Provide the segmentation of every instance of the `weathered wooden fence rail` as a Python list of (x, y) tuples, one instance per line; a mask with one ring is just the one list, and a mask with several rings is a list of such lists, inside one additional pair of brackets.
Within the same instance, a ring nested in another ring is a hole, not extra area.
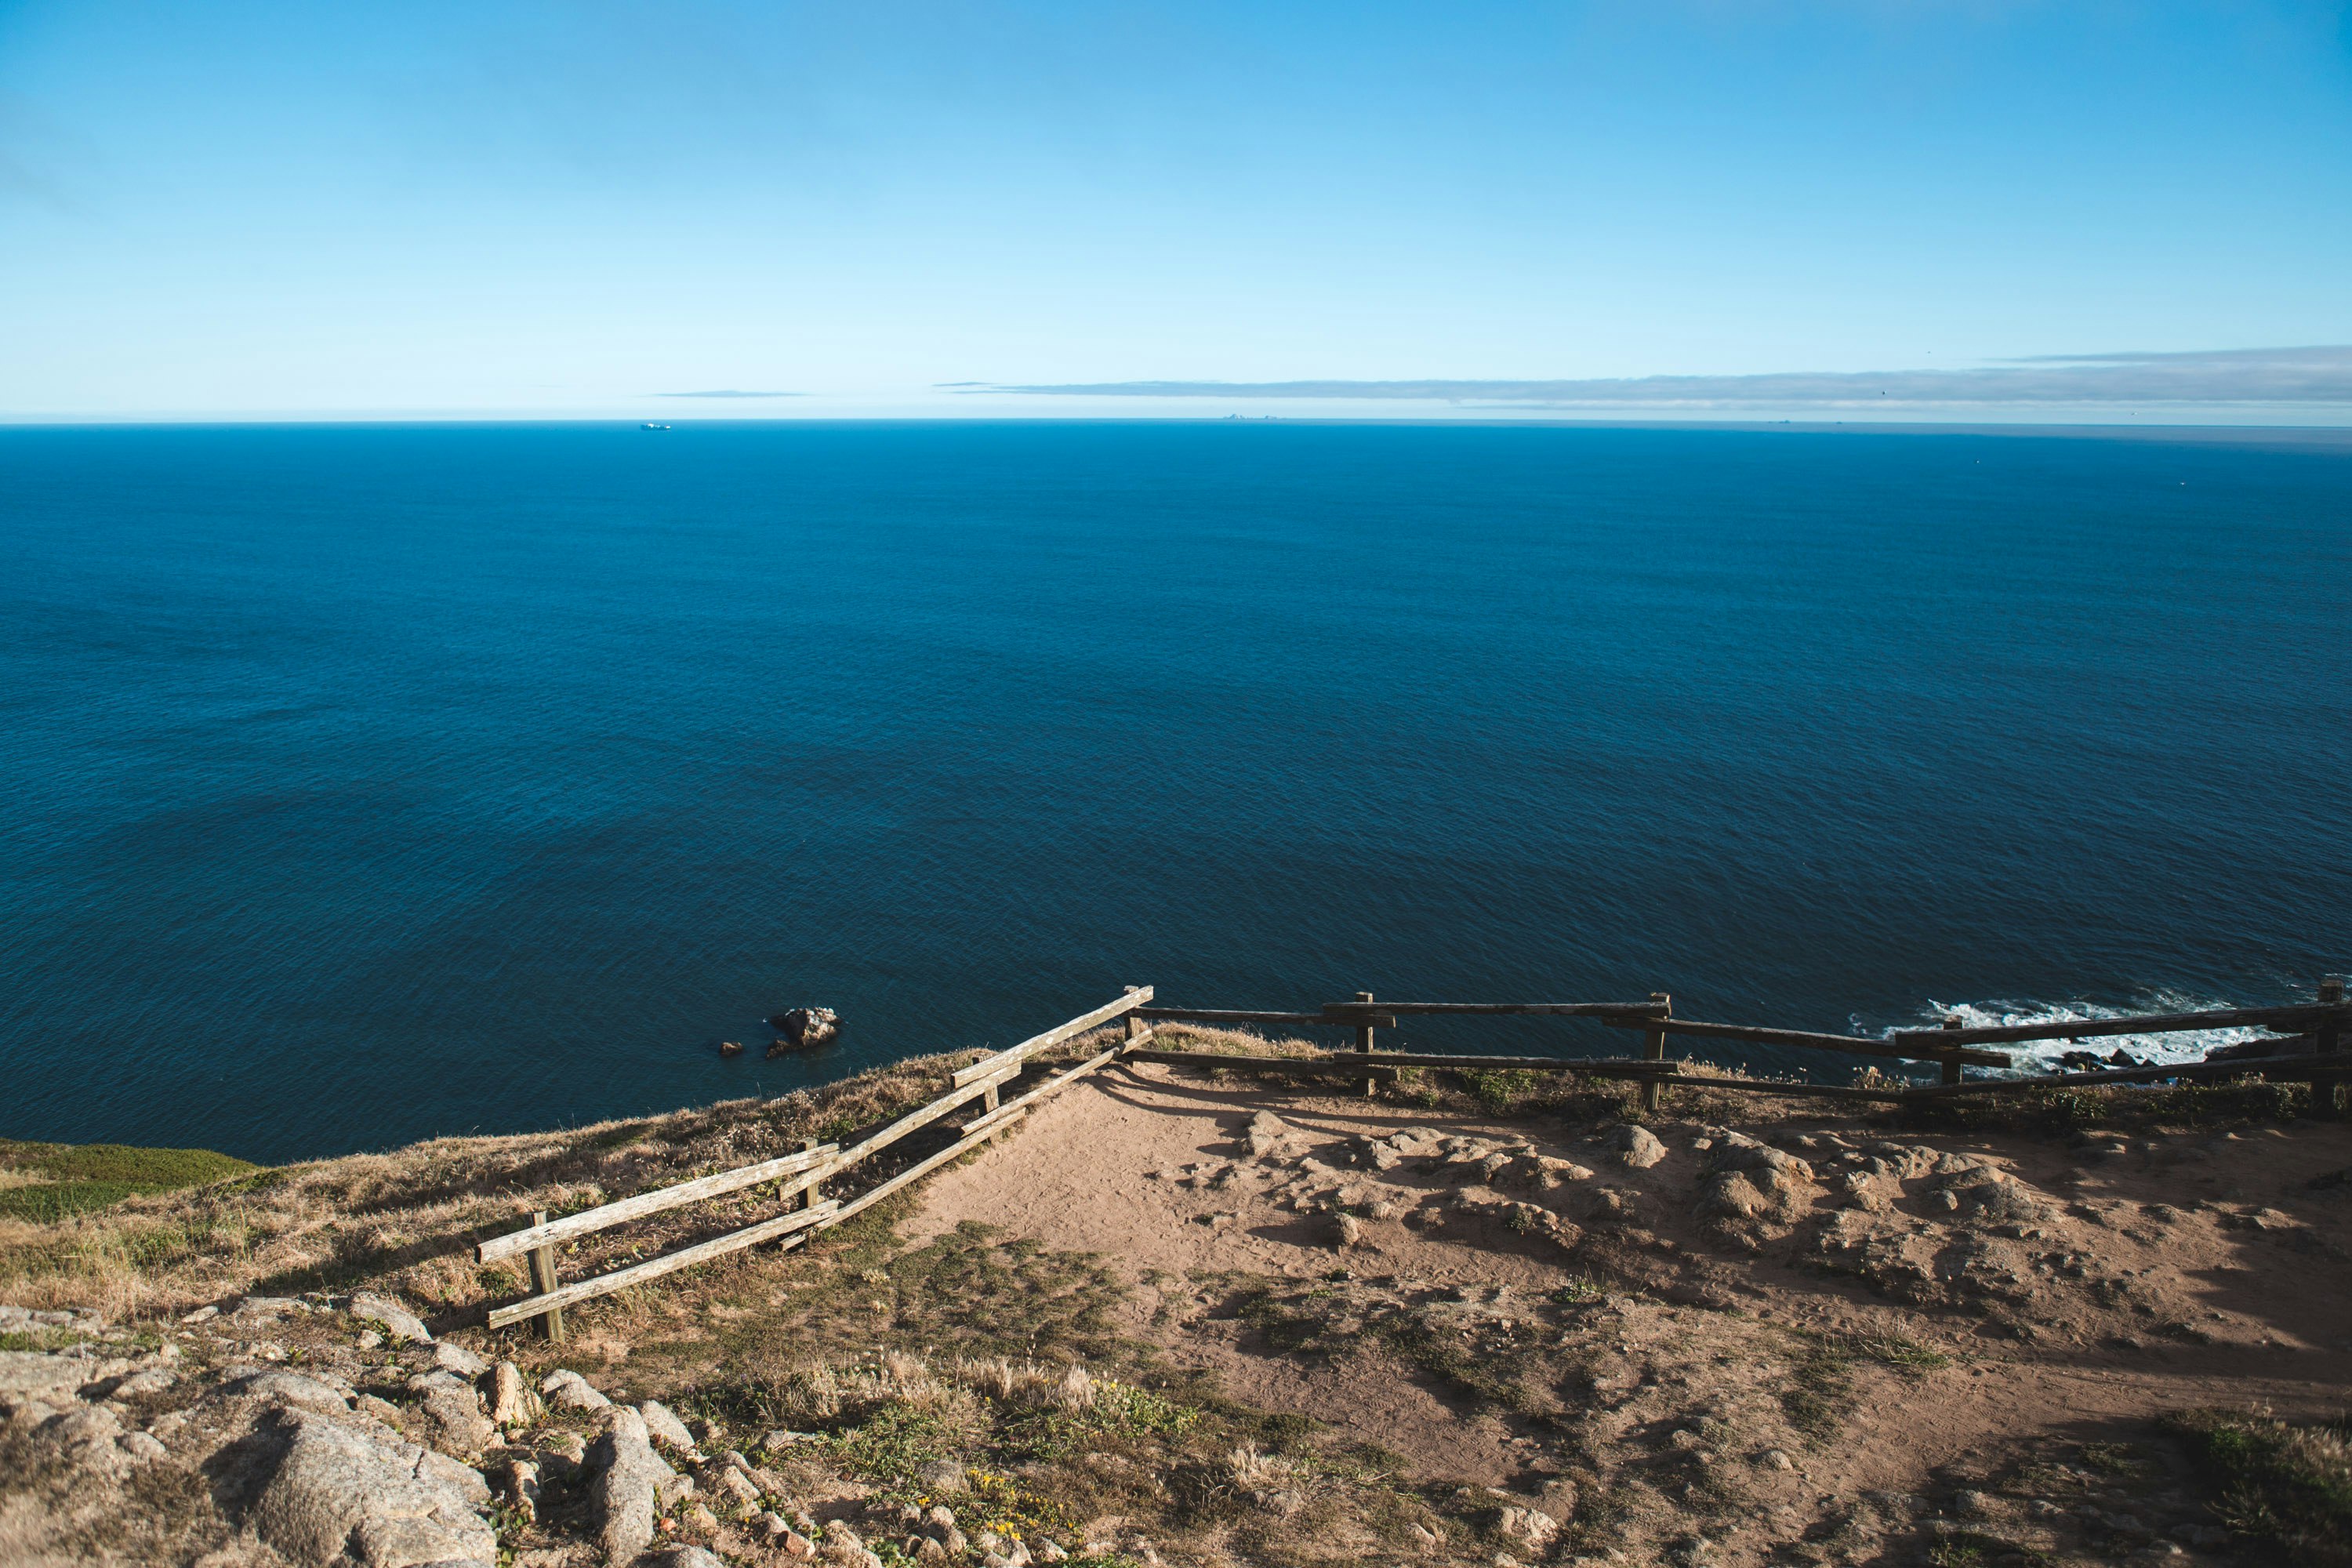
[[(551, 1340), (562, 1338), (562, 1309), (765, 1242), (795, 1246), (815, 1232), (841, 1223), (1006, 1129), (1032, 1106), (1152, 1037), (1149, 1026), (1130, 1022), (1126, 1038), (1007, 1104), (1000, 1102), (1001, 1089), (1021, 1076), (1032, 1056), (1135, 1011), (1153, 996), (1150, 987), (1132, 987), (1123, 996), (953, 1072), (949, 1091), (846, 1147), (828, 1144), (654, 1190), (552, 1220), (541, 1215), (526, 1228), (487, 1239), (474, 1247), (478, 1262), (526, 1255), (531, 1258), (532, 1294), (488, 1311), (491, 1329), (536, 1319)], [(556, 1247), (566, 1241), (678, 1207), (755, 1187), (776, 1181), (775, 1199), (786, 1205), (800, 1197), (802, 1207), (668, 1253), (566, 1285), (556, 1279)], [(822, 1185), (974, 1100), (983, 1107), (981, 1115), (958, 1127), (955, 1141), (851, 1199), (821, 1199)]]
[[(1891, 1103), (2062, 1087), (2223, 1079), (2251, 1075), (2310, 1081), (2331, 1100), (2352, 1063), (2338, 1047), (2352, 1015), (2341, 976), (2326, 976), (2314, 1004), (2011, 1026), (1965, 1026), (1955, 1017), (1936, 1029), (1899, 1030), (1877, 1038), (1676, 1018), (1664, 993), (1638, 1003), (1377, 1003), (1370, 992), (1307, 1012), (1152, 1008), (1153, 989), (1130, 986), (1122, 996), (952, 1072), (948, 1091), (846, 1147), (830, 1143), (659, 1188), (488, 1238), (474, 1248), (479, 1262), (528, 1256), (533, 1293), (488, 1313), (492, 1329), (537, 1319), (551, 1338), (561, 1338), (562, 1308), (766, 1242), (790, 1247), (851, 1217), (1005, 1131), (1039, 1103), (1118, 1059), (1282, 1076), (1339, 1077), (1366, 1091), (1410, 1068), (1551, 1072), (1641, 1082), (1644, 1106), (1655, 1110), (1663, 1085)], [(1643, 1034), (1643, 1056), (1583, 1058), (1377, 1051), (1374, 1034), (1406, 1017), (1521, 1016), (1584, 1019)], [(569, 1285), (557, 1279), (557, 1247), (610, 1227), (770, 1184), (784, 1213)], [(2011, 1068), (2011, 1056), (1990, 1046), (2246, 1027), (2275, 1031), (2231, 1047), (2228, 1059), (1963, 1081), (1964, 1067)], [(1832, 1085), (1705, 1074), (1664, 1054), (1668, 1039), (1680, 1037), (1931, 1063), (1941, 1068), (1938, 1085)], [(1294, 1057), (1150, 1048), (1160, 1023), (1353, 1030), (1355, 1048)], [(824, 1196), (824, 1187), (890, 1147), (976, 1102), (978, 1110), (947, 1125), (952, 1141), (852, 1197)], [(1123, 1020), (1124, 1037), (1006, 1100), (1001, 1092), (1026, 1074), (1034, 1057), (1098, 1027)]]

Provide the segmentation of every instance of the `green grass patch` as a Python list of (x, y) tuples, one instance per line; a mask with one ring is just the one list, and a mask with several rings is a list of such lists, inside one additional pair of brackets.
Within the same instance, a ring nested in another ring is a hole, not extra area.
[(253, 1163), (207, 1150), (149, 1148), (106, 1143), (74, 1145), (0, 1140), (0, 1168), (33, 1179), (24, 1184), (0, 1187), (0, 1215), (45, 1224), (110, 1206), (131, 1196), (174, 1191), (241, 1177), (251, 1178), (267, 1173)]
[(2204, 1483), (2213, 1495), (2213, 1510), (2235, 1531), (2269, 1544), (2292, 1563), (2310, 1568), (2338, 1568), (2352, 1563), (2352, 1419), (2297, 1426), (2259, 1413), (2200, 1409), (2176, 1416), (2168, 1425), (2185, 1441)]

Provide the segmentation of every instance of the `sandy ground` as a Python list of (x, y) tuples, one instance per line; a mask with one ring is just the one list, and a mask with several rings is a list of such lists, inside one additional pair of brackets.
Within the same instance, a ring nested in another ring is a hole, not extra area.
[[(1383, 1356), (1307, 1357), (1284, 1353), (1216, 1306), (1234, 1271), (1297, 1281), (1323, 1280), (1335, 1270), (1419, 1286), (1549, 1291), (1597, 1270), (1647, 1299), (1716, 1309), (1697, 1316), (1836, 1334), (1896, 1331), (1954, 1352), (1952, 1365), (1923, 1377), (1866, 1384), (1843, 1441), (1807, 1458), (1791, 1489), (1900, 1491), (2040, 1436), (2089, 1441), (2188, 1406), (2264, 1404), (2300, 1418), (2340, 1414), (2352, 1392), (2352, 1315), (2345, 1309), (2352, 1186), (2326, 1178), (2352, 1163), (2352, 1128), (2342, 1123), (2063, 1144), (2042, 1139), (1894, 1134), (1916, 1151), (1963, 1154), (2012, 1182), (2011, 1223), (1962, 1226), (1932, 1180), (1896, 1182), (1883, 1213), (1864, 1215), (1830, 1175), (1831, 1146), (1891, 1136), (1835, 1117), (1776, 1128), (1778, 1144), (1825, 1133), (1820, 1184), (1762, 1226), (1705, 1217), (1706, 1128), (1655, 1123), (1667, 1152), (1653, 1167), (1629, 1168), (1605, 1128), (1433, 1120), (1423, 1112), (1139, 1066), (1106, 1073), (1046, 1105), (987, 1157), (931, 1181), (912, 1231), (925, 1237), (972, 1219), (1057, 1248), (1108, 1254), (1137, 1279), (1130, 1328), (1181, 1363), (1214, 1368), (1237, 1398), (1338, 1424), (1404, 1456), (1425, 1474), (1489, 1486), (1526, 1480), (1529, 1438), (1507, 1416), (1472, 1411), (1440, 1381)], [(1568, 1221), (1566, 1238), (1433, 1224), (1404, 1205), (1454, 1197), (1460, 1180), (1403, 1167), (1377, 1176), (1402, 1217), (1363, 1219), (1355, 1244), (1339, 1246), (1330, 1212), (1299, 1213), (1298, 1155), (1251, 1156), (1247, 1128), (1261, 1110), (1279, 1114), (1343, 1188), (1353, 1140), (1417, 1128), (1506, 1142), (1525, 1141), (1590, 1173), (1535, 1199)], [(1597, 1408), (1611, 1404), (1608, 1377), (1593, 1373), (1583, 1393)], [(1639, 1314), (1629, 1310), (1620, 1348), (1635, 1339)], [(1736, 1385), (1737, 1364), (1713, 1374)]]

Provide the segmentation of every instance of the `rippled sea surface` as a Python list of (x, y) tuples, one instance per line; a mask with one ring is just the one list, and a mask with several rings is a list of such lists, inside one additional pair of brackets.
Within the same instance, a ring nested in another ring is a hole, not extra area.
[[(1547, 428), (1006, 425), (5, 429), (0, 444), (0, 1135), (205, 1145), (272, 1161), (463, 1131), (530, 1129), (787, 1089), (912, 1052), (1011, 1042), (1137, 983), (1181, 1005), (1297, 1008), (1340, 998), (1620, 1000), (1670, 991), (1679, 1015), (1842, 1032), (1913, 1024), (1946, 1006), (2010, 1012), (2307, 998), (2319, 973), (2352, 963), (2352, 447), (2230, 440)], [(1410, 1027), (1382, 1044), (1599, 1054), (1629, 1042), (1596, 1026)], [(763, 1060), (763, 1014), (804, 1002), (841, 1011), (843, 1041), (808, 1060)]]

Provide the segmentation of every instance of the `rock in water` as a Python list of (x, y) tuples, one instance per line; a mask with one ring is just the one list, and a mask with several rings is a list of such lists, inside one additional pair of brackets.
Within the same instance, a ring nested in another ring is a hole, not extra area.
[(261, 1539), (291, 1562), (323, 1565), (356, 1563), (365, 1568), (405, 1568), (423, 1563), (493, 1563), (497, 1554), (496, 1536), (473, 1510), (478, 1500), (487, 1500), (487, 1488), (473, 1472), (426, 1450), (384, 1444), (319, 1413), (296, 1408), (282, 1410), (277, 1417), (288, 1439), (276, 1469), (256, 1500), (253, 1521)]
[(733, 1057), (741, 1055), (744, 1048), (740, 1041), (720, 1041), (719, 1053), (723, 1057)]
[(838, 1015), (832, 1009), (822, 1007), (799, 1007), (773, 1016), (766, 1021), (782, 1037), (769, 1053), (777, 1054), (778, 1049), (805, 1049), (821, 1046), (834, 1039), (839, 1033)]

